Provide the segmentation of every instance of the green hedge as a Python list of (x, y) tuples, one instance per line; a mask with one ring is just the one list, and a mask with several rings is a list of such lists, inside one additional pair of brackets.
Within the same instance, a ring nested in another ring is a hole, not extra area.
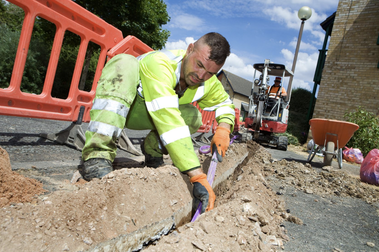
[(348, 147), (359, 148), (365, 157), (371, 149), (379, 149), (379, 118), (372, 113), (367, 111), (364, 108), (360, 107), (356, 111), (350, 112), (345, 112), (344, 118), (348, 121), (359, 125), (359, 129), (355, 133), (347, 144)]

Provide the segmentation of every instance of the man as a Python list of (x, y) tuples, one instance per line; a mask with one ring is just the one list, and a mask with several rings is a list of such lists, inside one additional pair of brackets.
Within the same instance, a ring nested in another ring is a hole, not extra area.
[(276, 77), (274, 81), (274, 85), (270, 87), (269, 91), (268, 89), (269, 97), (269, 98), (278, 99), (282, 97), (286, 97), (287, 95), (286, 91), (285, 91), (284, 87), (281, 87), (281, 77)]
[(136, 59), (130, 55), (122, 54), (113, 57), (104, 67), (96, 92), (96, 96), (90, 113), (91, 119), (86, 135), (86, 142), (82, 152), (83, 165), (80, 169), (83, 178), (89, 181), (94, 178), (101, 178), (113, 170), (112, 163), (116, 155), (116, 141), (124, 127), (139, 130), (152, 129), (141, 144), (141, 149), (145, 157), (145, 165), (151, 167), (157, 167), (163, 164), (163, 154), (169, 154), (175, 166), (182, 172), (187, 174), (194, 186), (193, 191), (194, 196), (202, 202), (203, 207), (202, 212), (213, 209), (215, 198), (214, 192), (201, 168), (200, 163), (194, 150), (191, 138), (191, 134), (195, 133), (201, 124), (201, 113), (190, 103), (197, 101), (201, 109), (216, 110), (216, 119), (219, 125), (212, 140), (211, 145), (215, 144), (220, 155), (224, 157), (230, 142), (229, 135), (234, 126), (234, 106), (215, 75), (221, 68), (230, 52), (230, 45), (223, 36), (217, 33), (208, 33), (192, 44), (188, 46), (187, 50), (155, 51), (142, 55)]

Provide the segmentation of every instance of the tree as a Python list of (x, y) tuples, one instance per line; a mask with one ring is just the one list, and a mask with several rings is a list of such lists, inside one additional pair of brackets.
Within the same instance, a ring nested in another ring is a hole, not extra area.
[(0, 24), (6, 24), (8, 29), (12, 31), (20, 31), (22, 27), (22, 24), (24, 16), (24, 12), (21, 8), (17, 6), (12, 4), (8, 4), (5, 0), (0, 0)]
[(131, 35), (135, 36), (155, 50), (163, 48), (170, 34), (168, 30), (162, 29), (162, 25), (166, 24), (170, 19), (166, 9), (167, 7), (163, 0), (116, 0), (112, 1), (92, 0), (74, 0), (75, 2), (101, 18), (110, 24), (121, 30), (124, 36)]
[[(0, 72), (2, 73), (0, 77), (0, 88), (7, 88), (10, 84), (13, 69), (13, 65), (16, 55), (20, 33), (24, 16), (24, 11), (18, 6), (11, 4), (7, 4), (2, 0), (0, 2), (0, 58), (2, 59), (0, 62)], [(35, 93), (41, 93), (43, 84), (44, 74), (46, 70), (45, 58), (48, 53), (42, 41), (32, 39), (26, 61), (20, 89), (24, 92)]]
[[(112, 1), (90, 0), (73, 0), (94, 14), (100, 17), (123, 32), (124, 36), (133, 35), (137, 37), (154, 49), (162, 49), (168, 39), (169, 33), (167, 30), (162, 29), (162, 25), (166, 24), (170, 19), (166, 10), (166, 6), (162, 0), (116, 0)], [(22, 80), (21, 90), (24, 92), (41, 93), (42, 89), (56, 28), (54, 24), (38, 16), (34, 23), (33, 32)], [(3, 0), (0, 0), (0, 55), (2, 59), (0, 63), (0, 70), (3, 74), (0, 77), (0, 87), (4, 88), (9, 86), (20, 33), (24, 16), (24, 11), (16, 5), (10, 4)], [(53, 85), (52, 96), (65, 99), (68, 95), (74, 67), (77, 58), (77, 54), (80, 43), (80, 37), (66, 30), (64, 41), (59, 58), (58, 66)], [(88, 46), (79, 89), (84, 90), (90, 90), (96, 68), (100, 47), (94, 43), (90, 42)]]
[[(74, 0), (75, 2), (106, 21), (110, 24), (121, 30), (124, 36), (131, 35), (135, 36), (154, 49), (162, 49), (164, 46), (169, 36), (169, 32), (162, 29), (162, 25), (166, 24), (170, 19), (167, 12), (165, 3), (161, 0), (116, 0), (109, 2), (110, 1), (88, 0)], [(90, 65), (93, 52), (97, 52), (93, 44), (89, 44), (86, 55), (81, 80), (78, 88), (83, 89), (88, 86), (88, 82), (86, 83), (88, 71)]]

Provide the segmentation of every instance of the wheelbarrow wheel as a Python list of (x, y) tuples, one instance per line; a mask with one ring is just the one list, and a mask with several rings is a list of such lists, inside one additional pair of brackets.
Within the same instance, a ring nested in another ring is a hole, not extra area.
[(324, 166), (331, 166), (332, 162), (332, 161), (334, 154), (333, 155), (335, 148), (334, 150), (335, 146), (334, 142), (328, 141), (326, 147), (324, 157)]
[(342, 153), (342, 148), (339, 148), (338, 150), (337, 157), (338, 165), (341, 170), (342, 168), (342, 164), (343, 166), (342, 162), (343, 156), (342, 158), (343, 151)]

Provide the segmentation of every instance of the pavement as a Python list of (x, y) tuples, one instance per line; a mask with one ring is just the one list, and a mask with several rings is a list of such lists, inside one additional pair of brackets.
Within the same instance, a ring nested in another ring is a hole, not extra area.
[[(63, 144), (41, 137), (41, 134), (56, 134), (66, 129), (71, 126), (71, 122), (22, 117), (4, 116), (0, 116), (0, 146), (7, 151), (10, 159), (12, 169), (25, 176), (38, 179), (44, 183), (45, 190), (53, 191), (59, 189), (63, 180), (71, 180), (81, 162), (81, 151), (75, 147)], [(126, 162), (137, 167), (143, 162), (144, 156), (136, 156), (119, 149), (115, 162), (121, 164)], [(127, 130), (127, 135), (132, 136), (130, 139), (134, 146), (139, 150), (139, 144), (141, 140), (149, 131), (137, 131)], [(88, 128), (88, 123), (82, 123), (80, 126), (84, 132)]]

